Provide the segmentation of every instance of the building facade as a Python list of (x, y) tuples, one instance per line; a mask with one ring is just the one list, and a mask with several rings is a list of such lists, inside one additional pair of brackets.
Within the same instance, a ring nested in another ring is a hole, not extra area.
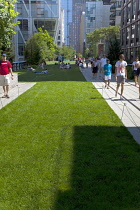
[(110, 6), (112, 5), (108, 4), (103, 4), (103, 1), (86, 1), (86, 33), (90, 33), (94, 31), (97, 28), (105, 27), (109, 26), (110, 20)]
[(35, 33), (38, 32), (38, 28), (41, 28), (48, 31), (50, 35), (54, 37), (55, 43), (57, 43), (59, 35), (60, 19), (60, 15), (62, 14), (60, 8), (60, 0), (52, 0), (54, 1), (46, 0), (37, 1), (33, 0), (19, 0), (16, 4), (16, 10), (20, 13), (16, 19), (16, 20), (21, 22), (20, 23), (16, 28), (17, 32), (14, 40), (15, 61), (17, 62), (25, 60), (24, 59), (24, 50), (26, 41)]
[(111, 15), (110, 16), (110, 24), (111, 26), (120, 25), (121, 21), (121, 12), (122, 0), (111, 0), (112, 6), (110, 8)]
[(82, 13), (85, 11), (86, 4), (86, 0), (73, 0), (72, 3), (72, 23), (69, 24), (69, 44), (73, 46), (74, 49), (78, 52), (80, 52), (80, 26)]
[(121, 43), (122, 49), (124, 53), (127, 60), (130, 60), (130, 62), (134, 60), (136, 56), (139, 56), (140, 58), (140, 1), (138, 0), (124, 0), (122, 1), (121, 20)]
[(71, 22), (72, 24), (72, 0), (61, 0), (61, 8), (64, 9), (64, 43), (65, 45), (69, 45), (69, 37), (70, 39), (69, 34), (69, 30), (70, 32), (69, 26)]

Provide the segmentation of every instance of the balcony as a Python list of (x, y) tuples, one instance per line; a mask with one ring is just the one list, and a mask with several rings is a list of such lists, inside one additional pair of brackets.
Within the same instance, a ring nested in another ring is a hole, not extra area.
[(110, 22), (110, 24), (111, 26), (115, 26), (115, 21), (114, 20)]
[(116, 6), (114, 5), (113, 4), (110, 8), (110, 12), (114, 12), (116, 10)]
[(115, 20), (116, 14), (114, 13), (110, 15), (110, 20)]

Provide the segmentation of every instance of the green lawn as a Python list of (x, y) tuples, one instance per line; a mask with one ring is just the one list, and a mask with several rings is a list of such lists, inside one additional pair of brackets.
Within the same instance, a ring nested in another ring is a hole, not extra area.
[(140, 162), (139, 160), (140, 148), (114, 112), (110, 108), (91, 83), (86, 82), (78, 68), (75, 66), (68, 70), (60, 70), (56, 65), (48, 65), (49, 74), (45, 75), (37, 75), (32, 72), (23, 71), (19, 72), (19, 81), (36, 81), (37, 83), (34, 87), (20, 96), (7, 106), (0, 110), (0, 187), (0, 210), (105, 210), (136, 210), (140, 209)]

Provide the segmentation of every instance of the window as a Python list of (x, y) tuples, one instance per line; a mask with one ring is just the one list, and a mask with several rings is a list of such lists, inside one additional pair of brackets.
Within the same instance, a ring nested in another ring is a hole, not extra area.
[(23, 44), (19, 44), (18, 48), (18, 52), (19, 56), (23, 56), (24, 54), (24, 45)]
[(19, 28), (24, 31), (28, 31), (28, 20), (24, 19), (18, 19), (19, 22), (20, 20)]

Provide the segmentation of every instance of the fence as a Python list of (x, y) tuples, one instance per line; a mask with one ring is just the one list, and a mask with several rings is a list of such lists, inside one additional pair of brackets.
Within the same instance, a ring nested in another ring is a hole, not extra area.
[(20, 62), (13, 62), (12, 65), (13, 69), (12, 67), (13, 71), (15, 71), (25, 68), (23, 67), (27, 65), (26, 61), (22, 61)]

